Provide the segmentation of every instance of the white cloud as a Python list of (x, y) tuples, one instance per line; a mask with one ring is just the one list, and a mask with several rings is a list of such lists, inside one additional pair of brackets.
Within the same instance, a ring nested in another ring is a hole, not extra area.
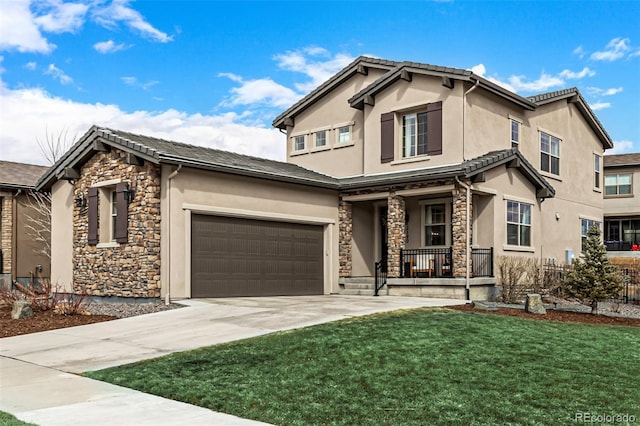
[(36, 69), (37, 67), (37, 63), (33, 61), (29, 61), (31, 62), (27, 62), (24, 66), (25, 69), (32, 71)]
[(596, 102), (590, 104), (590, 108), (594, 111), (605, 109), (611, 107), (611, 103), (607, 102)]
[[(278, 62), (279, 67), (286, 70), (302, 73), (311, 78), (310, 82), (294, 84), (297, 90), (303, 92), (309, 92), (328, 79), (355, 59), (351, 56), (346, 54), (336, 54), (332, 58), (327, 50), (320, 47), (313, 46), (294, 51), (289, 51), (283, 54), (274, 55), (274, 59)], [(307, 56), (322, 56), (317, 60), (312, 60)]]
[(136, 77), (126, 76), (125, 77), (121, 77), (121, 80), (126, 84), (130, 86), (142, 88), (143, 90), (147, 90), (153, 86), (159, 84), (159, 81), (151, 81), (144, 83), (140, 82)]
[(89, 8), (89, 5), (78, 3), (65, 3), (59, 0), (45, 0), (43, 1), (35, 1), (32, 3), (38, 11), (44, 13), (36, 17), (34, 21), (38, 27), (47, 32), (54, 33), (74, 32), (84, 24), (85, 20), (85, 16)]
[(107, 40), (109, 41), (99, 42), (94, 44), (93, 47), (97, 52), (104, 54), (112, 53), (123, 50), (129, 47), (123, 44), (117, 44), (112, 40)]
[(174, 39), (167, 34), (155, 28), (137, 11), (129, 7), (130, 0), (113, 0), (107, 7), (99, 7), (92, 12), (93, 19), (99, 24), (107, 28), (115, 28), (121, 22), (130, 28), (137, 30), (143, 36), (162, 43), (170, 42)]
[(227, 73), (220, 73), (219, 77), (226, 77), (240, 84), (240, 87), (235, 87), (230, 90), (231, 94), (230, 99), (221, 104), (230, 106), (237, 105), (254, 105), (259, 104), (277, 107), (288, 107), (302, 97), (302, 95), (286, 87), (275, 82), (269, 78), (250, 80), (245, 80), (235, 74)]
[(630, 40), (629, 38), (622, 38), (618, 37), (611, 40), (603, 51), (599, 51), (592, 53), (590, 57), (592, 60), (603, 61), (614, 61), (622, 58), (632, 48), (629, 46)]
[(623, 91), (623, 87), (611, 88), (607, 89), (603, 89), (595, 87), (587, 87), (585, 90), (589, 95), (598, 97), (605, 96), (610, 96), (614, 95)]
[(583, 68), (580, 72), (574, 72), (567, 69), (564, 70), (559, 73), (559, 76), (562, 77), (569, 79), (580, 79), (586, 77), (586, 76), (591, 77), (595, 75), (595, 71), (592, 70), (587, 67)]
[(585, 55), (586, 53), (584, 50), (582, 45), (579, 46), (573, 50), (573, 54), (578, 56), (581, 60)]
[(614, 154), (631, 153), (635, 151), (633, 142), (629, 140), (623, 140), (619, 141), (614, 141), (614, 148), (605, 152), (605, 155)]
[(486, 71), (486, 69), (484, 65), (483, 64), (480, 64), (473, 66), (470, 70), (477, 75), (482, 77), (485, 75)]
[(537, 80), (531, 81), (525, 81), (525, 76), (511, 76), (508, 80), (509, 84), (514, 88), (516, 92), (520, 91), (529, 92), (539, 92), (549, 90), (550, 88), (562, 86), (566, 83), (561, 77), (549, 75), (543, 72)]
[(64, 71), (58, 68), (53, 64), (50, 64), (44, 74), (49, 75), (51, 75), (54, 79), (58, 79), (59, 80), (61, 84), (65, 85), (73, 83), (73, 79), (66, 74), (65, 75)]
[(94, 124), (126, 131), (256, 156), (281, 160), (285, 158), (285, 137), (275, 129), (246, 124), (251, 114), (228, 113), (217, 115), (190, 114), (172, 109), (158, 112), (140, 111), (129, 113), (121, 110), (117, 105), (87, 104), (52, 96), (41, 89), (8, 89), (0, 80), (0, 108), (4, 112), (0, 117), (0, 126), (3, 130), (1, 155), (3, 160), (7, 160), (30, 163), (45, 164), (45, 160), (40, 157), (37, 140), (42, 139), (48, 134), (56, 135), (66, 131), (68, 135), (82, 135)]
[(2, 28), (2, 37), (0, 37), (0, 50), (15, 50), (23, 52), (49, 53), (55, 48), (55, 44), (50, 43), (43, 37), (31, 11), (29, 1), (14, 1), (11, 0), (2, 2), (2, 10), (0, 14), (0, 28)]

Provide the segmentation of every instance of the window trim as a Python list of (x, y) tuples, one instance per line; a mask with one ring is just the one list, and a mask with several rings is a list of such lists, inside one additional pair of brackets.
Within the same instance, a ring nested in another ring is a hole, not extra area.
[(597, 192), (602, 192), (603, 182), (602, 173), (603, 159), (601, 154), (594, 152), (594, 165), (593, 169), (594, 175), (594, 186), (593, 190)]
[[(634, 172), (627, 172), (621, 173), (617, 173), (610, 173), (604, 174), (604, 182), (603, 187), (604, 193), (604, 198), (630, 198), (634, 197), (634, 187), (633, 178)], [(629, 192), (628, 194), (620, 194), (619, 191), (620, 184), (618, 182), (618, 178), (622, 175), (627, 175), (630, 177)], [(616, 176), (616, 194), (607, 194), (607, 186), (611, 187), (612, 185), (606, 185), (606, 177)]]
[[(427, 121), (428, 113), (425, 104), (423, 108), (419, 108), (412, 111), (407, 111), (399, 113), (398, 116), (399, 120), (397, 122), (400, 134), (399, 137), (400, 161), (419, 158), (423, 158), (428, 156), (428, 140)], [(415, 155), (405, 155), (406, 150), (405, 145), (405, 137), (406, 139), (405, 130), (406, 129), (405, 122), (405, 116), (415, 116), (414, 129), (414, 135)], [(419, 119), (420, 115), (424, 116), (424, 122), (425, 130), (423, 133), (425, 141), (424, 142), (424, 154), (418, 154), (419, 140), (420, 136), (419, 131), (420, 124)]]
[[(533, 210), (534, 204), (514, 198), (509, 197), (505, 197), (505, 247), (520, 248), (533, 248)], [(508, 218), (509, 208), (509, 203), (516, 203), (518, 206), (518, 222), (510, 222)], [(509, 243), (509, 236), (508, 231), (509, 225), (517, 225), (518, 232), (517, 233), (517, 243), (515, 244)], [(529, 217), (530, 223), (526, 224), (521, 222), (522, 211), (520, 207), (524, 205), (529, 206)], [(521, 232), (522, 226), (527, 226), (529, 230), (529, 244), (527, 245), (522, 244), (521, 239)]]
[[(292, 153), (299, 153), (306, 152), (308, 147), (307, 144), (307, 136), (306, 132), (301, 134), (291, 135), (292, 143)], [(298, 138), (302, 138), (303, 143), (303, 147), (299, 149), (297, 147), (297, 142)]]
[[(520, 145), (522, 141), (522, 127), (523, 121), (511, 115), (508, 116), (509, 120), (509, 139), (511, 144), (511, 148), (517, 147), (516, 148), (520, 149)], [(517, 136), (518, 136), (517, 140), (513, 140), (513, 127), (514, 123), (517, 124)]]
[[(449, 248), (452, 244), (452, 198), (438, 198), (436, 199), (428, 199), (419, 201), (419, 203), (421, 214), (421, 225), (420, 232), (421, 236), (420, 243), (422, 248)], [(445, 245), (426, 245), (426, 239), (425, 230), (427, 225), (426, 222), (426, 206), (431, 205), (445, 204)]]
[[(539, 138), (539, 148), (540, 158), (539, 162), (541, 171), (550, 175), (559, 177), (561, 174), (560, 162), (561, 158), (561, 146), (562, 138), (554, 134), (543, 129), (538, 128)], [(549, 136), (549, 152), (543, 151), (542, 146), (542, 141), (543, 135)], [(558, 155), (556, 156), (551, 153), (552, 139), (556, 139), (558, 147)], [(554, 173), (552, 170), (552, 165), (551, 158), (557, 158), (558, 162), (558, 173)], [(544, 170), (543, 166), (542, 157), (543, 154), (545, 154), (549, 157), (548, 166), (549, 170)]]

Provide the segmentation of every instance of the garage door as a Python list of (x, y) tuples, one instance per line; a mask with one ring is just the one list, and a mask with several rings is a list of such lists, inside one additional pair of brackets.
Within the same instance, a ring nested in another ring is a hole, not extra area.
[(192, 215), (191, 293), (193, 297), (226, 297), (249, 296), (301, 295), (323, 294), (323, 226), (204, 215)]

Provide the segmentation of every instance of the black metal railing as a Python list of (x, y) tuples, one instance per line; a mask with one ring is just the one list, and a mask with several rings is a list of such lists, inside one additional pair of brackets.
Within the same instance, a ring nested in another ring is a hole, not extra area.
[(453, 251), (451, 247), (448, 248), (432, 248), (410, 249), (401, 249), (400, 256), (401, 276), (407, 278), (448, 278), (453, 276), (452, 261), (453, 255)]
[(493, 247), (489, 248), (472, 248), (471, 256), (472, 258), (472, 277), (494, 277), (493, 260)]
[(383, 288), (387, 283), (387, 262), (384, 258), (380, 261), (375, 263), (375, 282), (374, 295), (379, 297), (379, 290)]
[(604, 241), (607, 251), (631, 251), (632, 247), (632, 246), (631, 242), (619, 241)]

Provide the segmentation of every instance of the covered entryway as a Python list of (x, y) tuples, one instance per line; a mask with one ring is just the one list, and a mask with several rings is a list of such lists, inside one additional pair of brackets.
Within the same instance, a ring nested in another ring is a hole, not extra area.
[(304, 224), (208, 215), (193, 214), (192, 219), (191, 234), (191, 296), (195, 298), (210, 297), (267, 296), (286, 295), (316, 295), (323, 294), (323, 226)]

